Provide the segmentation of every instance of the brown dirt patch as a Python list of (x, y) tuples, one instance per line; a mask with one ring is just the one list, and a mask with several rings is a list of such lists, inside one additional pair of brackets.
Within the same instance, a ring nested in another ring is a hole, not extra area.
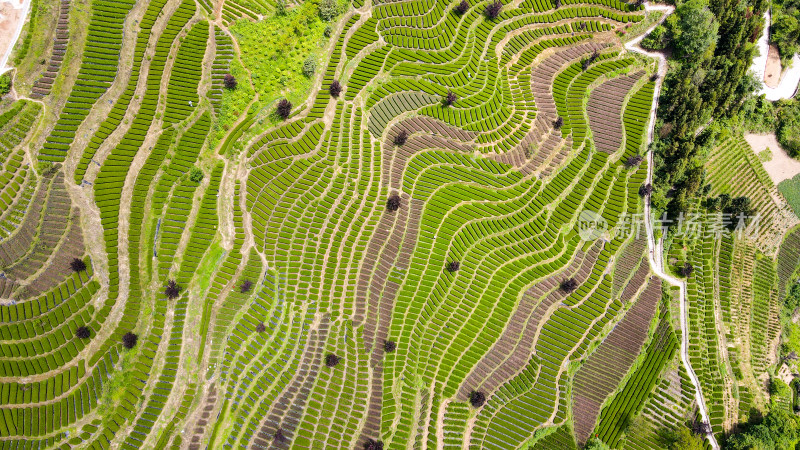
[(767, 61), (763, 80), (767, 87), (772, 88), (777, 88), (780, 83), (782, 69), (779, 54), (777, 49), (774, 45), (770, 45), (768, 50)]
[(751, 133), (744, 136), (746, 140), (756, 154), (768, 149), (771, 151), (772, 157), (770, 161), (763, 162), (763, 167), (776, 185), (785, 180), (791, 178), (800, 173), (800, 161), (792, 158), (781, 148), (774, 133), (756, 134)]

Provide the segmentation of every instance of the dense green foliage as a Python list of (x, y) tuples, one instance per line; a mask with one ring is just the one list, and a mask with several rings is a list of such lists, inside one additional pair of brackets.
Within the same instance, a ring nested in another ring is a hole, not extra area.
[(784, 309), (790, 313), (797, 309), (800, 305), (800, 283), (796, 283), (791, 286), (784, 302)]
[(689, 428), (683, 427), (669, 437), (672, 442), (668, 445), (670, 450), (704, 450), (704, 441), (702, 437), (693, 433)]
[(644, 48), (650, 50), (663, 50), (666, 46), (670, 37), (668, 30), (664, 25), (658, 25), (641, 41), (640, 45)]
[(741, 432), (730, 436), (725, 445), (726, 450), (740, 450), (763, 449), (788, 450), (793, 449), (800, 438), (800, 418), (786, 411), (780, 410), (773, 410), (759, 423), (746, 424), (741, 428)]
[(795, 99), (783, 99), (776, 102), (769, 102), (763, 95), (758, 97), (751, 97), (744, 101), (735, 122), (739, 122), (747, 130), (757, 132), (769, 132), (774, 131), (782, 148), (794, 158), (800, 158), (800, 103)]
[(678, 6), (674, 15), (668, 17), (667, 22), (670, 26), (674, 46), (678, 57), (689, 58), (699, 58), (717, 42), (718, 36), (719, 24), (704, 0), (690, 0)]
[(329, 21), (333, 19), (338, 15), (339, 11), (338, 6), (336, 0), (322, 0), (319, 5), (319, 14), (322, 19), (326, 21)]
[(788, 65), (791, 59), (799, 50), (798, 44), (800, 41), (800, 1), (796, 0), (776, 0), (772, 6), (772, 10), (773, 14), (770, 32), (770, 40), (778, 49), (782, 62), (784, 66)]
[(662, 50), (668, 46), (673, 48), (679, 58), (699, 58), (717, 42), (719, 25), (714, 15), (709, 8), (706, 0), (690, 0), (678, 6), (675, 13), (667, 18), (664, 25), (659, 25), (641, 41), (642, 47), (651, 50)]
[(4, 73), (6, 74), (0, 75), (0, 95), (4, 95), (10, 92), (12, 85), (12, 81), (11, 77), (9, 73)]
[[(670, 62), (671, 67), (665, 79), (659, 108), (658, 139), (653, 143), (656, 159), (655, 188), (653, 200), (655, 210), (668, 210), (672, 216), (686, 210), (689, 200), (700, 193), (704, 182), (704, 153), (713, 140), (713, 134), (706, 133), (697, 134), (697, 130), (712, 117), (725, 118), (737, 113), (743, 100), (756, 87), (747, 75), (754, 51), (753, 39), (760, 25), (761, 12), (766, 5), (760, 0), (750, 2), (742, 0), (712, 0), (706, 6), (716, 19), (712, 21), (702, 1), (694, 0), (679, 6), (677, 15), (668, 22), (669, 34), (676, 37), (669, 44), (676, 52)], [(708, 28), (717, 29), (716, 37), (707, 35)], [(682, 55), (693, 55), (686, 59)]]
[(587, 442), (584, 448), (586, 450), (610, 450), (610, 447), (601, 440), (595, 437)]
[(782, 101), (778, 103), (777, 114), (777, 126), (776, 133), (779, 141), (783, 148), (792, 156), (796, 158), (800, 157), (800, 103), (795, 99), (790, 101)]

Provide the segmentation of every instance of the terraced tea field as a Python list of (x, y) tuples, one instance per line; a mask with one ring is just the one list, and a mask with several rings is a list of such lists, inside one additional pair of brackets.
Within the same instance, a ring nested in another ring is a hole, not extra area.
[[(733, 137), (714, 147), (707, 168), (714, 195), (744, 189), (767, 218), (764, 235), (703, 242), (670, 237), (666, 263), (690, 261), (695, 270), (685, 282), (663, 276), (658, 245), (643, 218), (653, 161), (648, 155), (653, 106), (663, 78), (658, 60), (625, 43), (658, 25), (672, 9), (615, 0), (525, 0), (507, 3), (423, 0), (341, 2), (327, 24), (320, 22), (331, 2), (146, 0), (124, 1), (91, 0), (85, 10), (75, 2), (54, 2), (50, 18), (36, 18), (46, 48), (44, 62), (31, 52), (15, 73), (15, 89), (0, 104), (0, 449), (99, 448), (424, 448), (431, 449), (580, 448), (595, 436), (615, 448), (659, 448), (663, 431), (685, 427), (708, 410), (710, 446), (736, 423), (741, 408), (766, 404), (756, 380), (774, 363), (779, 304), (800, 260), (784, 235), (798, 222), (743, 140)], [(585, 211), (607, 227), (586, 235)], [(288, 60), (305, 60), (302, 67), (282, 68)], [(275, 67), (269, 74), (254, 59)]]

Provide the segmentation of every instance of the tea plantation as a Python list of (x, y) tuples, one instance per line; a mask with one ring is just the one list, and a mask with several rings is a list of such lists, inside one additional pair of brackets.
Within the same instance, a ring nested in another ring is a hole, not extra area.
[(698, 443), (714, 449), (747, 418), (798, 404), (795, 396), (767, 389), (782, 367), (791, 312), (782, 311), (800, 268), (800, 221), (739, 131), (722, 134), (710, 145), (703, 171), (706, 199), (691, 206), (686, 216), (717, 206), (720, 221), (732, 208), (761, 216), (759, 233), (729, 233), (719, 221), (719, 239), (682, 233), (648, 217), (655, 166), (664, 163), (650, 145), (664, 125), (657, 98), (674, 84), (662, 55), (642, 51), (637, 42), (673, 13), (670, 7), (618, 0), (352, 0), (126, 0), (32, 1), (37, 8), (18, 41), (12, 89), (0, 102), (0, 449), (406, 448), (487, 449), (668, 448), (680, 430), (691, 430)]

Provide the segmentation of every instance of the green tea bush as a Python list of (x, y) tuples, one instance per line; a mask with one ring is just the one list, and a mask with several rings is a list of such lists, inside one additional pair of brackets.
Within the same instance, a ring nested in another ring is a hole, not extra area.
[(191, 181), (198, 183), (200, 183), (202, 180), (204, 176), (202, 170), (196, 167), (192, 167), (189, 177)]

